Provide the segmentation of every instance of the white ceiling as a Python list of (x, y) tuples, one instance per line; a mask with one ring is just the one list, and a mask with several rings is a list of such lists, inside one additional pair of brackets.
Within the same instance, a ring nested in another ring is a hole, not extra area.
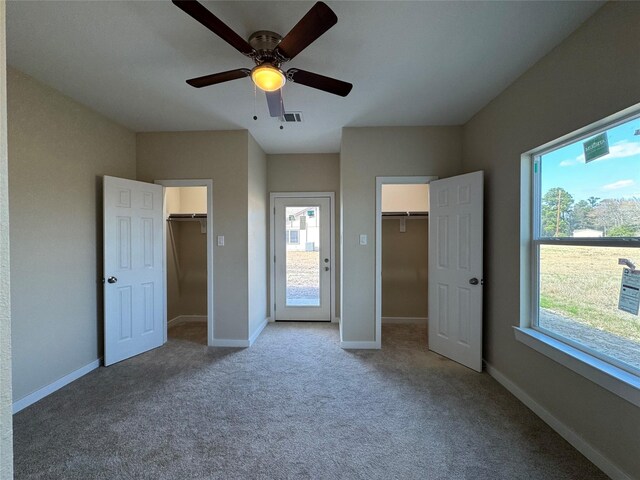
[[(342, 126), (460, 125), (465, 122), (588, 18), (603, 2), (547, 2), (543, 1), (479, 2), (336, 1), (327, 3), (338, 14), (338, 23), (285, 67), (296, 67), (354, 83), (354, 88), (346, 99), (295, 84), (286, 84), (284, 94), (286, 111), (303, 111), (304, 123), (282, 125), (268, 116), (265, 98), (260, 91), (254, 100), (254, 88), (249, 78), (200, 89), (191, 88), (184, 81), (189, 78), (252, 65), (251, 61), (168, 1), (95, 2), (11, 1), (7, 3), (7, 63), (136, 131), (168, 131), (248, 129), (267, 153), (314, 153), (339, 151)], [(203, 2), (206, 7), (246, 39), (255, 30), (268, 29), (285, 35), (314, 3), (303, 1)], [(259, 120), (253, 121), (254, 107)]]

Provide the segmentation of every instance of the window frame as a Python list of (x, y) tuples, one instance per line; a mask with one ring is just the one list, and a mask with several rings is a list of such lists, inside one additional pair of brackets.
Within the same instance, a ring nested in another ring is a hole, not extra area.
[(541, 187), (542, 168), (541, 157), (550, 152), (593, 136), (627, 122), (640, 118), (640, 103), (620, 112), (523, 154), (521, 158), (521, 223), (520, 227), (521, 245), (521, 315), (519, 327), (514, 327), (516, 339), (636, 405), (640, 407), (640, 370), (632, 366), (547, 329), (539, 325), (540, 275), (540, 245), (554, 245), (640, 248), (640, 237), (541, 237), (541, 208), (542, 204)]

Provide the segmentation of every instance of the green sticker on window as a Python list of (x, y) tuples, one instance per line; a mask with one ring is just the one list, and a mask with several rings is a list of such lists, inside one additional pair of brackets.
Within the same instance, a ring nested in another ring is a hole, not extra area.
[(607, 135), (606, 131), (590, 139), (583, 143), (583, 146), (585, 158), (585, 163), (588, 163), (605, 155), (609, 154), (609, 148)]

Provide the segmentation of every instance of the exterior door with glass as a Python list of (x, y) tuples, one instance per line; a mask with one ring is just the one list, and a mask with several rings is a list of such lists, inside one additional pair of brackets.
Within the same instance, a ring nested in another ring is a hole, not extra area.
[(308, 197), (275, 197), (274, 202), (274, 257), (275, 289), (274, 320), (317, 321), (331, 321), (331, 199), (327, 197), (312, 198)]

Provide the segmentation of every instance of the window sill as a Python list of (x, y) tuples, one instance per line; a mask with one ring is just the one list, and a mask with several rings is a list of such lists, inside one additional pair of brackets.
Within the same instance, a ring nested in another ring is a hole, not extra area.
[(590, 380), (640, 408), (640, 377), (612, 365), (531, 328), (514, 327), (515, 338), (531, 348)]

